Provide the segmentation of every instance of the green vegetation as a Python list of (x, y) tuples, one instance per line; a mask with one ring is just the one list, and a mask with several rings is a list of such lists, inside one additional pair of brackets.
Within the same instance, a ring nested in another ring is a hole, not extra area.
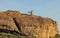
[(26, 38), (26, 36), (22, 36), (16, 33), (10, 34), (11, 33), (6, 33), (2, 32), (1, 34), (0, 32), (0, 38)]
[(54, 38), (60, 38), (60, 35), (58, 34), (56, 34)]

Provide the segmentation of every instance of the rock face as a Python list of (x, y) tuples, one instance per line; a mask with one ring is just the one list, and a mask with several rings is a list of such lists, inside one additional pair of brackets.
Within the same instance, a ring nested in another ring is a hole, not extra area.
[(45, 38), (54, 37), (57, 33), (58, 35), (57, 22), (49, 18), (42, 18), (44, 17), (34, 15), (22, 14), (18, 11), (7, 10), (9, 11), (1, 12), (0, 13), (0, 29), (5, 29), (18, 31), (19, 32), (23, 35), (24, 35), (37, 38)]
[(0, 18), (0, 29), (9, 30), (14, 30), (14, 29), (18, 31), (18, 29), (15, 24), (12, 18), (5, 15), (1, 15)]

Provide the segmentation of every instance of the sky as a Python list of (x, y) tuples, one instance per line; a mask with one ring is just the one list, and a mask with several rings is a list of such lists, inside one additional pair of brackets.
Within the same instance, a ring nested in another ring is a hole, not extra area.
[(60, 27), (59, 29), (60, 25), (60, 0), (0, 0), (0, 11), (9, 10), (17, 10), (22, 12), (23, 13), (28, 13), (28, 11), (33, 10), (33, 14), (38, 15), (36, 16), (48, 17), (52, 19), (57, 21), (58, 23), (58, 28), (60, 32)]

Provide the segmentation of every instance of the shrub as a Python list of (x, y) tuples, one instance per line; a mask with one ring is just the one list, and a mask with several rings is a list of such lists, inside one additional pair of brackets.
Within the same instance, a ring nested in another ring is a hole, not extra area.
[(58, 34), (57, 34), (53, 37), (56, 38), (60, 38), (60, 35)]

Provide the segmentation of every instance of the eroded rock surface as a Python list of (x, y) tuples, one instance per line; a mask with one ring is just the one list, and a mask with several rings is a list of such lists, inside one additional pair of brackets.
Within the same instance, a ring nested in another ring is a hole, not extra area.
[[(0, 27), (1, 25), (0, 30), (1, 28), (8, 29), (19, 31), (22, 35), (25, 35), (37, 38), (45, 38), (54, 37), (57, 33), (58, 35), (57, 22), (49, 18), (44, 18), (40, 16), (33, 15), (23, 14), (18, 11), (15, 11), (10, 10), (2, 12), (0, 14)], [(5, 25), (7, 25), (7, 28), (5, 28), (4, 24)]]

